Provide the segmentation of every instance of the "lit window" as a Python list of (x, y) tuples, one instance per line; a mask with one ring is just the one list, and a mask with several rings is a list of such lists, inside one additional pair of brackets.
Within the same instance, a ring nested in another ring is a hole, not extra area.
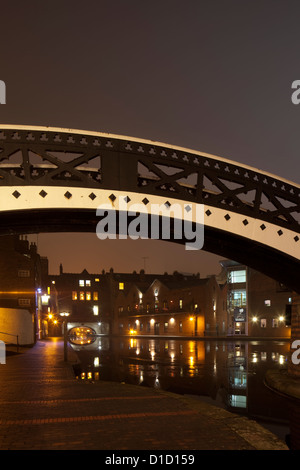
[(84, 280), (79, 280), (79, 286), (84, 286)]
[(91, 286), (91, 281), (89, 280), (84, 281), (86, 282), (86, 286)]
[(266, 328), (267, 324), (267, 323), (266, 319), (261, 319), (261, 326), (262, 328)]
[(86, 292), (86, 300), (90, 301), (91, 299), (91, 292)]
[(94, 305), (93, 308), (93, 313), (94, 315), (98, 315), (99, 311), (99, 309), (97, 305)]
[(265, 300), (264, 302), (266, 306), (271, 306), (271, 300)]
[(76, 291), (72, 291), (72, 300), (77, 300), (77, 292)]
[(237, 307), (241, 307), (246, 305), (246, 290), (234, 290), (233, 292), (232, 290), (233, 301), (232, 299), (233, 305), (233, 306)]
[(277, 328), (279, 326), (278, 323), (278, 319), (272, 319), (272, 326), (273, 328)]
[(230, 401), (230, 405), (233, 407), (242, 408), (246, 408), (247, 402), (246, 396), (238, 395), (230, 395), (229, 397)]
[(99, 282), (99, 278), (95, 278), (95, 282)]
[(124, 290), (124, 283), (123, 282), (119, 282), (119, 290)]
[(85, 300), (85, 297), (84, 292), (81, 291), (80, 294), (80, 300)]
[(94, 292), (93, 295), (93, 300), (96, 300), (94, 301), (98, 300), (98, 292)]
[(181, 298), (179, 301), (179, 307), (181, 310), (183, 306), (183, 302)]
[(229, 282), (234, 283), (241, 283), (246, 282), (246, 270), (238, 270), (234, 271), (231, 271), (229, 275)]
[(47, 294), (50, 295), (50, 287), (47, 287)]

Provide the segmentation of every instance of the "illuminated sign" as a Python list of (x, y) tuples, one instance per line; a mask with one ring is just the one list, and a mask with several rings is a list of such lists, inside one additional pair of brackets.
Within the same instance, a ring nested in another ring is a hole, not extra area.
[(246, 320), (246, 308), (239, 307), (235, 307), (234, 310), (234, 321), (239, 322), (245, 322)]

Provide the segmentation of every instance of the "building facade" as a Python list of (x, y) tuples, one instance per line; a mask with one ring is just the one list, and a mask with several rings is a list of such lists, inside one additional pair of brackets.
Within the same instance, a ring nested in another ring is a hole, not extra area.
[(148, 277), (142, 271), (139, 277), (128, 279), (120, 282), (114, 305), (114, 334), (129, 334), (171, 336), (195, 336), (202, 337), (213, 334), (226, 334), (226, 316), (222, 310), (226, 304), (223, 290), (219, 285), (214, 276), (202, 280), (198, 275), (186, 275), (179, 273), (152, 276)]
[(224, 268), (227, 279), (227, 299), (228, 321), (228, 335), (237, 336), (242, 335), (252, 337), (290, 337), (291, 333), (291, 318), (292, 292), (276, 281), (248, 267), (232, 261), (222, 261), (221, 264)]
[[(46, 302), (43, 306), (43, 318), (50, 336), (56, 327), (57, 334), (61, 334), (62, 314), (67, 314), (69, 328), (86, 326), (98, 334), (154, 336), (213, 337), (269, 337), (290, 338), (290, 314), (292, 302), (292, 293), (272, 279), (247, 267), (231, 261), (221, 261), (222, 270), (219, 275), (202, 278), (198, 275), (188, 275), (176, 272), (172, 274), (148, 274), (143, 271), (130, 273), (115, 273), (112, 268), (107, 272), (103, 271), (98, 274), (90, 274), (86, 269), (79, 273), (64, 273), (61, 265), (59, 275), (48, 275), (47, 282), (44, 288)], [(56, 326), (48, 320), (56, 318)]]
[(109, 297), (109, 291), (105, 277), (101, 274), (92, 274), (85, 270), (80, 273), (64, 273), (62, 265), (60, 265), (60, 271), (59, 275), (48, 275), (44, 285), (45, 298), (43, 314), (44, 322), (47, 322), (48, 334), (61, 335), (63, 320), (67, 317), (68, 323), (76, 325), (89, 323), (94, 325), (98, 334), (107, 334), (110, 330), (109, 326), (111, 315)]
[(26, 345), (33, 345), (39, 337), (40, 321), (40, 316), (39, 307), (42, 279), (45, 270), (47, 270), (47, 258), (41, 258), (37, 252), (37, 246), (33, 243), (29, 243), (26, 237), (21, 237), (17, 236), (0, 236), (0, 281), (1, 285), (0, 294), (0, 339), (7, 343)]

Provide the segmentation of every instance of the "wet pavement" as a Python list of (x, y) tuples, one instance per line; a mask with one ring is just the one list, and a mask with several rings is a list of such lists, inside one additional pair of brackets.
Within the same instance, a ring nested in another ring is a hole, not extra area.
[(174, 450), (183, 451), (206, 450), (288, 450), (287, 446), (273, 434), (254, 421), (192, 398), (159, 390), (115, 382), (80, 380), (76, 380), (72, 366), (77, 360), (74, 351), (68, 348), (68, 362), (64, 362), (63, 340), (54, 338), (40, 341), (32, 348), (22, 348), (18, 354), (9, 354), (11, 348), (7, 348), (6, 364), (0, 364), (0, 450), (102, 450), (106, 451), (151, 450)]

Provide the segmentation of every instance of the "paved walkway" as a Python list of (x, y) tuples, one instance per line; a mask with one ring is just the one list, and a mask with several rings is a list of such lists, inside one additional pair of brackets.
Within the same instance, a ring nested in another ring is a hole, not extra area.
[(202, 402), (174, 394), (131, 385), (99, 381), (92, 383), (74, 379), (71, 362), (76, 360), (69, 349), (69, 363), (63, 362), (63, 342), (58, 338), (39, 342), (32, 348), (24, 350), (19, 354), (7, 355), (6, 364), (0, 364), (0, 450), (176, 450), (287, 450), (287, 446), (275, 436), (255, 422)]

